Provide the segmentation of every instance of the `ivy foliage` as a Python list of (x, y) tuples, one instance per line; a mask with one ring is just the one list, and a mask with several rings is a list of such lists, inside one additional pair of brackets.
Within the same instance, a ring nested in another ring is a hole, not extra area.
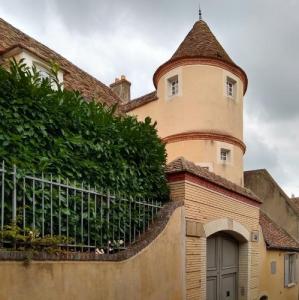
[(27, 173), (44, 174), (52, 174), (72, 181), (83, 182), (117, 193), (121, 193), (134, 197), (164, 201), (168, 200), (168, 191), (164, 171), (166, 160), (165, 147), (157, 135), (155, 125), (148, 117), (144, 122), (140, 122), (134, 117), (117, 115), (114, 108), (109, 108), (93, 100), (87, 102), (78, 92), (65, 90), (57, 79), (58, 66), (53, 65), (50, 78), (42, 78), (35, 68), (31, 69), (22, 62), (18, 63), (12, 61), (8, 70), (0, 66), (0, 158), (9, 166), (15, 165)]

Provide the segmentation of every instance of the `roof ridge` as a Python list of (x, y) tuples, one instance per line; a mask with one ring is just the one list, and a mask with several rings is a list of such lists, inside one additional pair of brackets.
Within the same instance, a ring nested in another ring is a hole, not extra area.
[(122, 109), (124, 112), (128, 112), (136, 108), (151, 102), (157, 100), (158, 100), (158, 98), (156, 90), (149, 93), (134, 99), (122, 105)]
[(154, 91), (147, 93), (142, 96), (140, 96), (129, 101), (137, 101), (147, 96), (156, 95), (157, 95), (157, 93), (155, 89)]

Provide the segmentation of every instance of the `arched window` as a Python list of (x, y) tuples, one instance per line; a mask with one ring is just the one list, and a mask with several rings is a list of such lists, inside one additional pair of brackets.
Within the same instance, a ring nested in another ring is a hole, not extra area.
[(268, 297), (264, 295), (265, 296), (261, 296), (260, 299), (261, 300), (268, 300)]

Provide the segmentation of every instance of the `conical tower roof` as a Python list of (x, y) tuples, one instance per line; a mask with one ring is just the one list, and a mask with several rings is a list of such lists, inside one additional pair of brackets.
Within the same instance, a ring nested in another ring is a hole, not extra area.
[(171, 58), (171, 60), (188, 57), (196, 57), (213, 58), (222, 60), (231, 64), (235, 64), (234, 63), (213, 34), (207, 24), (202, 20), (196, 22), (191, 30), (180, 45), (174, 54)]
[(237, 65), (236, 65), (226, 52), (212, 32), (206, 22), (200, 20), (195, 23), (193, 27), (170, 59), (158, 68), (154, 75), (154, 83), (157, 88), (157, 83), (162, 74), (179, 65), (193, 64), (198, 63), (208, 64), (222, 67), (230, 71), (240, 77), (244, 84), (244, 94), (246, 91), (248, 83), (246, 73)]

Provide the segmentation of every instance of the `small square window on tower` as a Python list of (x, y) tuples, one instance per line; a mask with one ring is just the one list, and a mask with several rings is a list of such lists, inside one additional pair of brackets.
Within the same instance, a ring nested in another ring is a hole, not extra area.
[(179, 86), (178, 75), (174, 76), (168, 79), (168, 86), (169, 96), (173, 96), (178, 95), (179, 91)]
[(229, 77), (227, 77), (226, 82), (226, 94), (228, 97), (235, 98), (236, 92), (236, 81)]
[(221, 148), (220, 153), (220, 160), (225, 163), (225, 162), (229, 162), (230, 161), (231, 151), (227, 149)]

